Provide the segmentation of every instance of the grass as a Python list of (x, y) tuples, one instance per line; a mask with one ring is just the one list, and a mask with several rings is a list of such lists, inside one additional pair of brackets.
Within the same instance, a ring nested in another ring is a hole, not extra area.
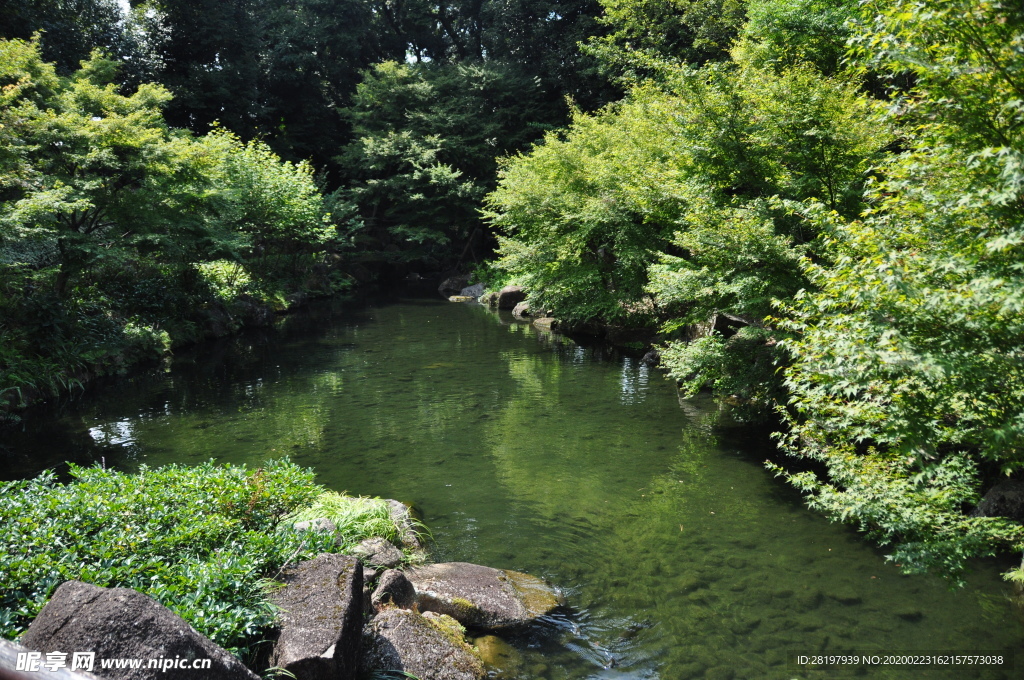
[(398, 542), (400, 531), (392, 518), (387, 501), (361, 497), (350, 497), (331, 491), (323, 491), (311, 504), (289, 515), (286, 520), (293, 523), (327, 517), (337, 528), (336, 536), (342, 551), (349, 549), (368, 536), (374, 536), (384, 538), (394, 543)]

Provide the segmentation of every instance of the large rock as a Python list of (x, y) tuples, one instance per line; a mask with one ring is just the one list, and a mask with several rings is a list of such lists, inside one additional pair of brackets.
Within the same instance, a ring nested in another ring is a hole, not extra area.
[(386, 671), (403, 671), (423, 680), (481, 680), (485, 675), (482, 663), (475, 650), (465, 642), (461, 626), (449, 617), (429, 612), (424, 615), (401, 609), (388, 609), (377, 615), (364, 629), (363, 672)]
[(497, 308), (500, 310), (513, 310), (519, 303), (524, 301), (527, 297), (526, 293), (520, 286), (510, 285), (502, 288), (498, 293)]
[(972, 514), (973, 516), (990, 517), (1004, 517), (1024, 522), (1024, 480), (1008, 479), (997, 484), (987, 491)]
[(541, 579), (523, 573), (458, 562), (427, 565), (406, 570), (406, 575), (416, 588), (419, 611), (433, 611), (449, 615), (469, 627), (491, 630), (496, 630), (524, 625), (556, 608), (560, 603), (558, 594)]
[(409, 548), (418, 549), (422, 548), (423, 544), (417, 530), (417, 523), (413, 518), (411, 509), (409, 505), (393, 499), (386, 499), (392, 519), (398, 527), (400, 532), (399, 537), (401, 544)]
[(528, 302), (523, 301), (516, 304), (512, 311), (513, 316), (517, 318), (521, 318), (530, 317), (531, 313), (530, 306)]
[(478, 283), (464, 288), (459, 292), (460, 296), (470, 297), (475, 299), (480, 297), (485, 292), (485, 285), (482, 283)]
[(438, 291), (442, 295), (446, 297), (460, 294), (462, 289), (468, 286), (470, 277), (469, 275), (462, 275), (445, 278), (439, 286)]
[(358, 557), (363, 564), (378, 567), (392, 568), (400, 564), (404, 558), (403, 553), (393, 544), (385, 539), (378, 537), (362, 540), (351, 552), (354, 556)]
[(371, 597), (371, 604), (376, 612), (392, 606), (404, 609), (409, 609), (413, 607), (416, 601), (416, 593), (414, 587), (404, 574), (400, 570), (388, 569), (381, 574), (378, 584)]
[(272, 601), (280, 610), (281, 632), (271, 658), (271, 665), (288, 671), (301, 680), (331, 680), (354, 677), (358, 664), (363, 608), (362, 590), (363, 582), (362, 566), (355, 557), (324, 553), (313, 560), (301, 563), (283, 574), (284, 587), (272, 594)]
[[(239, 660), (200, 634), (183, 619), (148, 596), (127, 588), (104, 588), (78, 581), (67, 581), (59, 587), (19, 641), (24, 647), (44, 653), (66, 652), (70, 661), (74, 652), (95, 653), (93, 673), (102, 678), (122, 680), (177, 679), (188, 680), (259, 680)], [(100, 659), (144, 659), (143, 668), (100, 669)], [(147, 668), (150, 660), (174, 660), (176, 667)], [(208, 668), (191, 668), (191, 662), (209, 659)]]

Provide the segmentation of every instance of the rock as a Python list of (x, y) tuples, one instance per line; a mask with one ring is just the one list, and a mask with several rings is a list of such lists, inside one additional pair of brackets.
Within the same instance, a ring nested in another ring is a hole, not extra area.
[(524, 301), (527, 297), (526, 293), (520, 286), (510, 285), (502, 288), (498, 293), (497, 306), (499, 310), (511, 310), (515, 308), (517, 304)]
[(449, 615), (469, 627), (495, 630), (524, 625), (553, 610), (560, 604), (558, 594), (541, 579), (523, 573), (458, 562), (427, 565), (407, 570), (406, 575), (415, 587), (420, 611), (433, 611)]
[(461, 275), (447, 278), (439, 285), (438, 292), (442, 295), (446, 297), (460, 294), (463, 288), (468, 287), (470, 275)]
[(363, 671), (367, 673), (378, 671), (402, 671), (414, 675), (421, 680), (480, 680), (485, 677), (482, 662), (474, 649), (465, 642), (461, 626), (449, 617), (429, 612), (423, 615), (400, 609), (387, 609), (371, 620), (364, 631)]
[(378, 584), (371, 597), (371, 603), (374, 610), (379, 612), (391, 605), (404, 609), (411, 609), (416, 601), (416, 593), (412, 584), (400, 570), (389, 569), (381, 575)]
[(479, 298), (485, 292), (485, 285), (482, 283), (478, 283), (464, 288), (459, 292), (460, 296), (470, 297), (474, 299)]
[(533, 320), (533, 325), (539, 328), (549, 330), (553, 330), (557, 328), (558, 324), (557, 320), (551, 317), (541, 317)]
[(304, 680), (330, 680), (354, 676), (357, 668), (362, 624), (362, 566), (355, 557), (324, 553), (313, 560), (301, 563), (283, 574), (284, 587), (270, 597), (279, 610), (281, 632), (270, 659), (270, 665), (281, 668)]
[(488, 635), (474, 639), (473, 643), (481, 658), (485, 667), (492, 675), (488, 675), (499, 680), (503, 678), (516, 678), (521, 676), (521, 672), (525, 662), (523, 655), (514, 647), (507, 642), (494, 635)]
[(1019, 521), (1024, 521), (1024, 480), (1007, 479), (989, 489), (971, 515), (978, 517), (1004, 517)]
[(416, 529), (416, 522), (413, 518), (411, 509), (409, 505), (393, 499), (387, 499), (392, 519), (398, 527), (400, 532), (399, 538), (402, 545), (409, 548), (418, 549), (423, 548), (423, 544)]
[(462, 303), (475, 301), (477, 298), (470, 296), (454, 295), (456, 296), (451, 296), (447, 299), (451, 302), (462, 302)]
[(498, 302), (499, 294), (493, 291), (481, 296), (478, 300), (480, 303), (488, 306), (493, 308), (497, 306)]
[(659, 365), (661, 361), (661, 356), (659, 350), (652, 348), (644, 354), (644, 355), (641, 359), (641, 363), (651, 367), (655, 367)]
[(515, 305), (512, 311), (513, 316), (517, 318), (522, 318), (531, 316), (529, 303), (524, 301)]
[[(148, 680), (154, 678), (201, 680), (259, 680), (236, 658), (199, 633), (183, 619), (148, 596), (127, 588), (104, 588), (78, 581), (67, 581), (59, 587), (19, 641), (26, 648), (44, 653), (60, 651), (70, 654), (76, 652), (94, 652), (96, 661), (93, 672), (104, 678), (120, 680)], [(135, 658), (149, 660), (189, 660), (210, 660), (207, 668), (132, 668), (99, 670), (99, 660), (107, 658)]]
[(326, 518), (316, 518), (316, 519), (297, 522), (294, 525), (294, 530), (301, 531), (311, 530), (320, 533), (333, 533), (337, 531), (336, 525), (330, 520)]

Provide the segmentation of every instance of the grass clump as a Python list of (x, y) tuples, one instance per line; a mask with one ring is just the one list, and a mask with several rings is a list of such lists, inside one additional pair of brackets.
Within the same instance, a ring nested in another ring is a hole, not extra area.
[(363, 497), (350, 497), (331, 491), (323, 491), (307, 506), (287, 516), (288, 522), (296, 522), (326, 518), (336, 525), (336, 540), (341, 551), (347, 550), (368, 537), (380, 537), (397, 544), (401, 532), (393, 519), (387, 502), (383, 500)]
[[(275, 576), (284, 565), (347, 548), (335, 545), (334, 535), (278, 530), (284, 520), (303, 508), (310, 511), (335, 497), (314, 482), (314, 473), (285, 460), (271, 461), (258, 468), (208, 463), (194, 467), (170, 465), (129, 474), (98, 468), (71, 467), (72, 481), (62, 485), (50, 471), (34, 479), (0, 485), (0, 598), (0, 637), (11, 639), (22, 633), (62, 582), (76, 579), (106, 587), (128, 587), (147, 594), (176, 612), (203, 634), (235, 654), (252, 659), (257, 646), (274, 623), (275, 613), (266, 596), (267, 578)], [(365, 499), (358, 499), (365, 512), (324, 513), (346, 530), (345, 537), (354, 542), (373, 535), (394, 536), (396, 529), (376, 519), (390, 516)], [(348, 516), (363, 520), (337, 522)]]

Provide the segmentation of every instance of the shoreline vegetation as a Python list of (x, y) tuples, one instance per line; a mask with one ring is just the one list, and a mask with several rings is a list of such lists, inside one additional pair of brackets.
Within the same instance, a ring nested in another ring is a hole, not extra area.
[[(5, 574), (0, 595), (0, 637), (13, 640), (24, 631), (59, 585), (72, 579), (107, 588), (126, 587), (150, 596), (183, 618), (210, 640), (252, 665), (263, 649), (277, 618), (271, 599), (275, 580), (285, 568), (325, 553), (349, 553), (363, 540), (375, 537), (395, 542), (403, 530), (392, 517), (386, 500), (345, 497), (314, 484), (314, 472), (284, 460), (272, 460), (257, 469), (209, 463), (198, 466), (169, 465), (128, 474), (96, 467), (71, 467), (69, 483), (59, 484), (51, 472), (34, 479), (8, 483), (0, 488), (5, 501), (0, 516), (5, 528), (0, 547), (0, 573)], [(293, 529), (295, 522), (326, 517), (335, 525), (332, 532)], [(416, 558), (406, 549), (402, 559), (405, 563)]]
[[(1024, 553), (1024, 279), (1024, 7), (1009, 1), (631, 0), (568, 3), (542, 0), (484, 9), (485, 3), (454, 3), (449, 12), (415, 0), (395, 9), (370, 0), (255, 4), (237, 17), (175, 1), (135, 3), (127, 13), (111, 0), (87, 0), (95, 12), (63, 17), (56, 3), (41, 0), (0, 22), (0, 412), (10, 419), (17, 406), (45, 394), (74, 389), (90, 376), (165, 355), (178, 344), (264, 322), (306, 294), (335, 294), (363, 281), (469, 270), (488, 287), (522, 286), (530, 306), (571, 326), (659, 327), (662, 364), (687, 395), (708, 389), (746, 419), (777, 419), (779, 447), (799, 465), (768, 467), (802, 492), (811, 507), (883, 544), (907, 573), (935, 572), (958, 582), (972, 557)], [(1024, 584), (1024, 569), (1006, 576)]]

